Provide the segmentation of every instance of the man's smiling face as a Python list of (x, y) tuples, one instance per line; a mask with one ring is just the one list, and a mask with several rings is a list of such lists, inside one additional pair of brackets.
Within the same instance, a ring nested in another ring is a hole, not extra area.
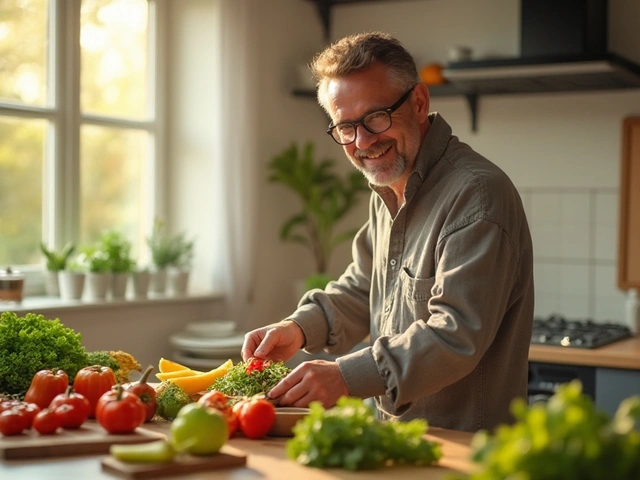
[[(380, 186), (391, 186), (400, 180), (405, 181), (413, 167), (422, 139), (419, 121), (416, 117), (412, 93), (407, 100), (392, 115), (392, 125), (385, 133), (373, 134), (366, 130), (361, 124), (357, 126), (357, 134), (355, 142), (344, 146), (345, 153), (357, 169), (361, 171), (372, 184)], [(387, 108), (394, 104), (405, 92), (400, 90), (390, 82), (386, 68), (379, 64), (375, 64), (366, 70), (341, 77), (329, 79), (326, 86), (327, 98), (333, 124), (355, 121), (373, 111)]]

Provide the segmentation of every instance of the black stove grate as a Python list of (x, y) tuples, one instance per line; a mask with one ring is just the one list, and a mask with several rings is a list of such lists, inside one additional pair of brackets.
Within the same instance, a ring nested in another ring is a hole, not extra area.
[(534, 318), (531, 344), (559, 346), (575, 348), (593, 349), (631, 336), (630, 330), (626, 327), (618, 324), (608, 323), (596, 323), (590, 320), (568, 320), (558, 315), (553, 315), (545, 319)]

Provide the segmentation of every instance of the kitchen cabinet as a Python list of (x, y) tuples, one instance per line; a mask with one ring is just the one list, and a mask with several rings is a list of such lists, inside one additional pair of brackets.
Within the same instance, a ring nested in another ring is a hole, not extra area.
[(620, 196), (621, 200), (620, 207), (618, 271), (618, 288), (625, 290), (631, 288), (640, 289), (640, 117), (632, 117), (625, 119), (623, 125), (623, 134), (622, 157), (620, 188)]

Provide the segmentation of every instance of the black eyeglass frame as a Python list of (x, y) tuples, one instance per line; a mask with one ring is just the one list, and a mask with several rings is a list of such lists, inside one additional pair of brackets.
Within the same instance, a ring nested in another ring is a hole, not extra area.
[[(392, 125), (392, 114), (401, 107), (404, 103), (408, 99), (415, 88), (415, 84), (398, 99), (394, 104), (387, 108), (378, 109), (371, 112), (367, 113), (357, 120), (352, 122), (341, 122), (335, 125), (331, 124), (327, 128), (326, 132), (334, 141), (340, 145), (349, 145), (356, 141), (357, 137), (357, 125), (361, 125), (369, 132), (373, 134), (380, 134), (390, 129)], [(366, 117), (379, 112), (385, 112), (389, 117), (389, 126), (384, 130), (377, 132), (372, 131), (365, 125), (364, 120)], [(354, 139), (350, 142), (346, 143), (342, 143), (335, 138), (332, 133), (335, 128), (342, 125), (351, 125), (355, 132)]]

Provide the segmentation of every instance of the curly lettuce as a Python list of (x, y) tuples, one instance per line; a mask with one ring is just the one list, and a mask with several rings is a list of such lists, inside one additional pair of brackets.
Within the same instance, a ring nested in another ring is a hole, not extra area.
[(52, 320), (46, 320), (43, 315), (27, 313), (23, 318), (12, 312), (3, 312), (0, 317), (0, 392), (8, 394), (24, 394), (29, 387), (33, 377), (39, 370), (48, 369), (61, 369), (65, 371), (72, 383), (78, 370), (82, 368), (88, 364), (87, 352), (81, 343), (83, 337), (70, 328), (65, 327), (58, 319)]

